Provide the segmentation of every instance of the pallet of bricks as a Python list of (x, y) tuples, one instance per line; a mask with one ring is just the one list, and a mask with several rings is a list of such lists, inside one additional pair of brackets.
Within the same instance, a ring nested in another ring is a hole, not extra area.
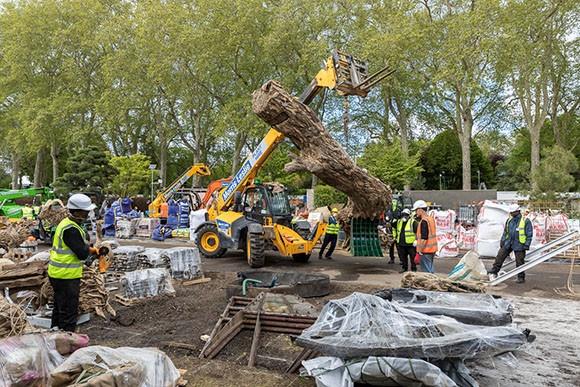
[[(546, 219), (545, 227), (546, 233), (546, 238), (547, 242), (553, 241), (565, 235), (574, 230), (571, 222), (566, 215), (562, 214), (556, 214), (558, 215), (548, 216)], [(566, 259), (576, 259), (580, 258), (580, 246), (576, 246), (556, 256), (555, 258)]]

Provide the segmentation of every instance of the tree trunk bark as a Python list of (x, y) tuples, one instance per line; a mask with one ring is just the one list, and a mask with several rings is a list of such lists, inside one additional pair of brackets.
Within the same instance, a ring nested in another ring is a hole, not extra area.
[(470, 138), (464, 135), (460, 135), (460, 140), (462, 155), (462, 189), (466, 191), (471, 191), (471, 165), (470, 142)]
[(262, 119), (292, 140), (299, 151), (299, 155), (291, 155), (293, 161), (285, 166), (286, 172), (309, 171), (326, 183), (345, 193), (349, 197), (352, 204), (352, 215), (356, 217), (373, 218), (379, 215), (390, 205), (391, 197), (391, 191), (389, 187), (378, 179), (370, 175), (366, 171), (354, 164), (344, 149), (329, 134), (313, 110), (301, 103), (284, 90), (279, 84), (273, 81), (269, 81), (253, 93), (253, 111)]
[(168, 146), (166, 142), (162, 141), (160, 145), (159, 157), (160, 169), (160, 177), (162, 181), (161, 187), (165, 187), (166, 185), (167, 169), (167, 162)]
[(234, 176), (238, 170), (241, 160), (241, 153), (245, 144), (246, 136), (245, 132), (239, 132), (236, 137), (234, 152), (234, 153), (232, 161), (232, 173), (231, 171), (232, 176)]
[(12, 164), (11, 169), (12, 169), (11, 174), (11, 185), (12, 189), (20, 189), (20, 182), (19, 178), (20, 172), (20, 157), (15, 153), (12, 154), (11, 163)]
[(44, 159), (44, 148), (42, 148), (37, 151), (35, 164), (34, 175), (34, 187), (42, 187), (43, 185), (43, 181)]
[(540, 162), (540, 139), (541, 125), (536, 124), (529, 128), (530, 133), (531, 147), (531, 168), (532, 182), (533, 180), (534, 174), (539, 166)]
[(52, 161), (52, 183), (54, 184), (56, 181), (59, 175), (58, 156), (58, 146), (56, 143), (52, 143), (50, 153)]

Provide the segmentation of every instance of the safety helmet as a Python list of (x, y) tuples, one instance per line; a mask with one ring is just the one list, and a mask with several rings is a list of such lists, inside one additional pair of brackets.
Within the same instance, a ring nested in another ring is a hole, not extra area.
[(517, 204), (511, 204), (510, 206), (509, 204), (508, 210), (510, 213), (513, 212), (520, 211), (520, 206)]
[(337, 213), (340, 211), (336, 208), (333, 208), (332, 211), (332, 213)]
[(414, 202), (412, 209), (414, 211), (418, 209), (424, 208), (428, 208), (428, 207), (427, 203), (423, 200), (418, 200)]
[(93, 204), (91, 200), (87, 195), (83, 194), (74, 194), (68, 199), (67, 206), (68, 210), (77, 210), (90, 211), (96, 208), (96, 205)]
[(410, 215), (411, 213), (411, 212), (408, 208), (404, 208), (406, 209), (403, 209), (401, 213), (403, 214)]

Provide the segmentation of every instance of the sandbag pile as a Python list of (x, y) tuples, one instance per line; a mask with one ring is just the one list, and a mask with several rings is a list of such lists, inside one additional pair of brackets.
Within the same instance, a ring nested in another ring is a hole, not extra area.
[(35, 334), (11, 337), (0, 341), (0, 386), (14, 387), (19, 386), (50, 386), (50, 372), (63, 362), (65, 356), (79, 349), (88, 345), (88, 336), (71, 333), (56, 332), (52, 333)]
[(179, 372), (166, 354), (159, 350), (152, 348), (139, 348), (123, 347), (115, 349), (101, 346), (90, 346), (76, 351), (63, 363), (51, 372), (51, 386), (56, 387), (61, 387), (73, 385), (81, 387), (132, 386), (149, 387), (166, 387), (175, 386), (180, 376)]
[(0, 247), (7, 251), (11, 249), (20, 246), (31, 234), (31, 229), (35, 227), (37, 221), (26, 219), (22, 219), (17, 222), (10, 222), (6, 217), (0, 217)]

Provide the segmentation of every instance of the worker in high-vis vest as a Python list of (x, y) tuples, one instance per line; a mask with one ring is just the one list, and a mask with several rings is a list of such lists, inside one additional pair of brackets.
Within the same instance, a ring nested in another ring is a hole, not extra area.
[(32, 207), (28, 204), (27, 204), (23, 207), (22, 208), (22, 218), (25, 219), (34, 219), (34, 211)]
[(417, 253), (420, 259), (420, 265), (423, 271), (430, 273), (434, 273), (434, 256), (438, 249), (437, 242), (436, 227), (435, 220), (427, 214), (428, 207), (425, 201), (421, 200), (417, 200), (414, 204), (412, 210), (416, 212), (416, 215), (419, 220), (418, 227), (416, 233), (416, 239), (415, 244)]
[(338, 234), (340, 230), (340, 228), (337, 217), (339, 210), (333, 207), (331, 215), (329, 218), (325, 233), (324, 239), (321, 248), (319, 252), (319, 259), (321, 259), (327, 246), (330, 245), (330, 247), (325, 256), (328, 259), (332, 259), (332, 255), (336, 246), (338, 238)]
[[(516, 267), (523, 265), (525, 260), (526, 250), (529, 250), (533, 237), (533, 227), (531, 221), (523, 216), (518, 205), (514, 204), (508, 208), (510, 215), (505, 224), (504, 230), (500, 242), (500, 248), (495, 259), (492, 269), (488, 273), (491, 279), (495, 278), (499, 272), (506, 258), (513, 250), (516, 261)], [(525, 271), (517, 275), (517, 283), (525, 283)]]
[(418, 226), (417, 221), (411, 217), (411, 211), (408, 209), (403, 209), (401, 213), (401, 218), (397, 220), (394, 234), (398, 252), (402, 267), (401, 273), (408, 271), (409, 267), (409, 260), (410, 262), (411, 270), (415, 272), (417, 269), (414, 259), (416, 254), (415, 241), (416, 243), (416, 234)]
[(88, 196), (81, 194), (74, 194), (68, 199), (67, 206), (70, 215), (61, 221), (56, 228), (48, 265), (48, 277), (54, 291), (54, 304), (52, 315), (51, 327), (67, 331), (74, 331), (77, 323), (80, 291), (80, 282), (83, 275), (83, 264), (88, 263), (94, 256), (98, 255), (97, 249), (90, 247), (86, 232), (81, 226), (87, 219), (90, 211), (96, 207)]

